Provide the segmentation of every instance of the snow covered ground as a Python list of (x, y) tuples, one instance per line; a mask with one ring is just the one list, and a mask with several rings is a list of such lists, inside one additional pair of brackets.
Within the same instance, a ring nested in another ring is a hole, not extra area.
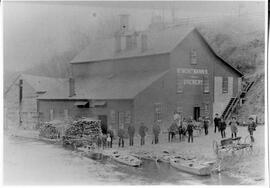
[[(255, 141), (253, 148), (253, 152), (251, 154), (245, 151), (242, 156), (238, 152), (235, 158), (229, 157), (225, 158), (222, 164), (223, 172), (233, 177), (237, 177), (241, 182), (241, 184), (264, 184), (265, 160), (265, 134), (265, 127), (260, 125), (254, 133)], [(201, 137), (194, 137), (194, 143), (188, 143), (186, 138), (184, 142), (178, 142), (178, 134), (176, 137), (176, 141), (173, 143), (168, 143), (168, 138), (167, 134), (162, 135), (160, 139), (160, 144), (156, 145), (151, 144), (152, 140), (151, 136), (147, 137), (145, 146), (139, 146), (139, 136), (135, 140), (135, 146), (131, 147), (127, 147), (123, 149), (128, 151), (134, 153), (141, 151), (146, 151), (152, 153), (152, 155), (156, 155), (163, 151), (166, 151), (176, 153), (182, 153), (190, 155), (195, 156), (200, 160), (205, 161), (211, 161), (216, 159), (216, 155), (213, 151), (212, 146), (214, 139), (218, 142), (221, 140), (221, 136), (219, 132), (215, 133), (214, 134), (213, 127), (210, 127), (208, 136), (206, 136), (202, 133)], [(245, 139), (248, 134), (247, 127), (239, 127), (239, 131), (237, 136), (240, 136)], [(231, 136), (230, 127), (227, 126), (226, 133), (227, 138)], [(126, 141), (126, 145), (128, 145), (128, 141)]]
[[(207, 178), (202, 178), (179, 172), (166, 165), (160, 164), (158, 165), (152, 162), (137, 170), (130, 167), (124, 167), (111, 161), (101, 163), (81, 156), (76, 152), (62, 148), (62, 146), (53, 145), (31, 139), (16, 137), (5, 136), (4, 143), (4, 183), (7, 184), (98, 184), (191, 184), (264, 184), (264, 126), (259, 126), (254, 134), (256, 140), (254, 146), (254, 152), (250, 155), (246, 154), (236, 160), (230, 160), (226, 161), (224, 170), (221, 175), (215, 174)], [(205, 136), (203, 134), (199, 137), (194, 137), (194, 143), (183, 142), (179, 143), (177, 135), (175, 143), (168, 143), (167, 134), (163, 134), (160, 138), (160, 144), (156, 145), (151, 144), (152, 137), (148, 136), (146, 140), (146, 145), (142, 147), (139, 144), (139, 137), (136, 138), (133, 147), (128, 146), (128, 141), (125, 140), (125, 148), (118, 148), (116, 139), (114, 142), (113, 150), (122, 150), (133, 153), (140, 151), (147, 151), (155, 155), (165, 150), (170, 152), (185, 153), (192, 155), (196, 155), (197, 158), (207, 161), (215, 159), (216, 157), (212, 149), (212, 144), (213, 140), (219, 141), (221, 137), (220, 133), (213, 133), (213, 128), (210, 126), (209, 135)], [(27, 137), (35, 137), (36, 133), (33, 131), (29, 134), (25, 131), (17, 131), (16, 135)], [(246, 137), (248, 134), (246, 127), (239, 127), (239, 136)], [(227, 137), (230, 136), (230, 131), (227, 127)]]

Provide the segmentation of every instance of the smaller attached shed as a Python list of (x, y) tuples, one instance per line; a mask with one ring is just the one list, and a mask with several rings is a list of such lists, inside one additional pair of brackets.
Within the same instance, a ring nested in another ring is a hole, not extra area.
[(4, 93), (4, 100), (5, 118), (5, 122), (10, 125), (16, 125), (23, 126), (29, 128), (33, 128), (36, 126), (38, 117), (37, 110), (37, 97), (38, 97), (46, 93), (52, 86), (59, 87), (61, 86), (64, 80), (63, 79), (47, 77), (31, 75), (27, 74), (22, 74), (17, 76), (13, 81), (7, 88)]

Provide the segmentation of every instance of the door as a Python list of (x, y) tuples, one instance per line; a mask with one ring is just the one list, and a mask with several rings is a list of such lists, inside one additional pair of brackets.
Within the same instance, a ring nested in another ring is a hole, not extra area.
[(198, 120), (200, 116), (200, 107), (194, 107), (194, 113), (193, 114), (194, 120), (198, 121)]
[(98, 119), (101, 120), (101, 126), (102, 132), (103, 134), (107, 134), (107, 115), (98, 115)]

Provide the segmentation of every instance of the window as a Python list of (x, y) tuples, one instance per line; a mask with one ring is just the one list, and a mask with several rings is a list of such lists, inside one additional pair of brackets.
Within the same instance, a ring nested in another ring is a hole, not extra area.
[(130, 111), (126, 111), (125, 114), (125, 122), (126, 124), (130, 124), (131, 122), (131, 112)]
[(126, 49), (129, 49), (127, 50), (132, 49), (132, 45), (133, 45), (132, 41), (132, 37), (133, 36), (130, 35), (126, 36)]
[(195, 49), (192, 49), (190, 53), (190, 62), (192, 65), (196, 65), (197, 63), (197, 53)]
[(119, 124), (119, 128), (123, 128), (122, 127), (124, 128), (124, 123), (125, 113), (123, 112), (119, 112), (119, 117), (117, 118), (119, 118), (118, 122)]
[(178, 103), (177, 109), (177, 113), (178, 113), (182, 114), (183, 110), (183, 109)]
[(161, 121), (161, 103), (155, 103), (154, 107), (155, 105), (155, 121)]
[(222, 93), (228, 93), (228, 77), (223, 77), (222, 82)]
[(116, 124), (116, 114), (115, 110), (111, 110), (110, 112), (111, 124)]
[(52, 109), (50, 109), (50, 120), (51, 122), (54, 118), (54, 110)]
[(203, 92), (205, 93), (209, 93), (210, 92), (209, 79), (208, 75), (204, 75), (206, 76), (203, 76)]
[(68, 110), (66, 109), (64, 109), (64, 116), (65, 120), (68, 120)]
[(183, 75), (179, 72), (177, 72), (176, 85), (176, 92), (178, 93), (182, 93), (183, 91), (183, 83), (184, 85), (183, 81), (184, 83)]
[(210, 104), (206, 103), (204, 105), (205, 116), (208, 116), (209, 114), (209, 105)]

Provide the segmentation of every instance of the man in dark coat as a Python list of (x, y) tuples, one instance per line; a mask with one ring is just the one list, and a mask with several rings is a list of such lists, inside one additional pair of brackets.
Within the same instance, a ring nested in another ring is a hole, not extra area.
[(123, 126), (121, 126), (118, 131), (118, 135), (119, 139), (118, 146), (120, 147), (124, 147), (124, 136), (125, 134)]
[(132, 125), (131, 124), (128, 128), (129, 140), (129, 145), (132, 146), (133, 146), (134, 143), (132, 142), (134, 141), (135, 127)]
[(215, 125), (214, 132), (216, 133), (217, 128), (219, 132), (220, 130), (220, 122), (221, 120), (218, 113), (215, 114), (214, 123), (214, 127)]
[(205, 135), (208, 135), (208, 131), (209, 125), (210, 124), (209, 117), (205, 117), (207, 118), (204, 118), (203, 122), (203, 126), (205, 133)]
[(145, 143), (145, 139), (147, 128), (144, 124), (143, 122), (142, 122), (139, 129), (139, 133), (141, 138), (141, 145), (144, 145)]
[(222, 117), (221, 120), (220, 125), (221, 137), (224, 138), (226, 137), (226, 132), (225, 132), (227, 124), (226, 126), (226, 123)]
[(161, 130), (160, 131), (160, 127), (157, 123), (153, 125), (153, 129), (154, 139), (154, 143), (157, 144), (158, 144), (159, 140), (158, 138)]
[(192, 142), (193, 144), (193, 134), (194, 124), (191, 118), (190, 120), (189, 118), (187, 127), (188, 137), (188, 142)]
[(256, 124), (251, 116), (250, 118), (249, 116), (248, 123), (248, 130), (251, 140), (251, 142), (254, 142), (255, 140), (253, 136), (253, 133), (256, 129)]
[(170, 127), (169, 128), (169, 142), (172, 142), (174, 138), (176, 132), (178, 131), (177, 120), (174, 120)]

